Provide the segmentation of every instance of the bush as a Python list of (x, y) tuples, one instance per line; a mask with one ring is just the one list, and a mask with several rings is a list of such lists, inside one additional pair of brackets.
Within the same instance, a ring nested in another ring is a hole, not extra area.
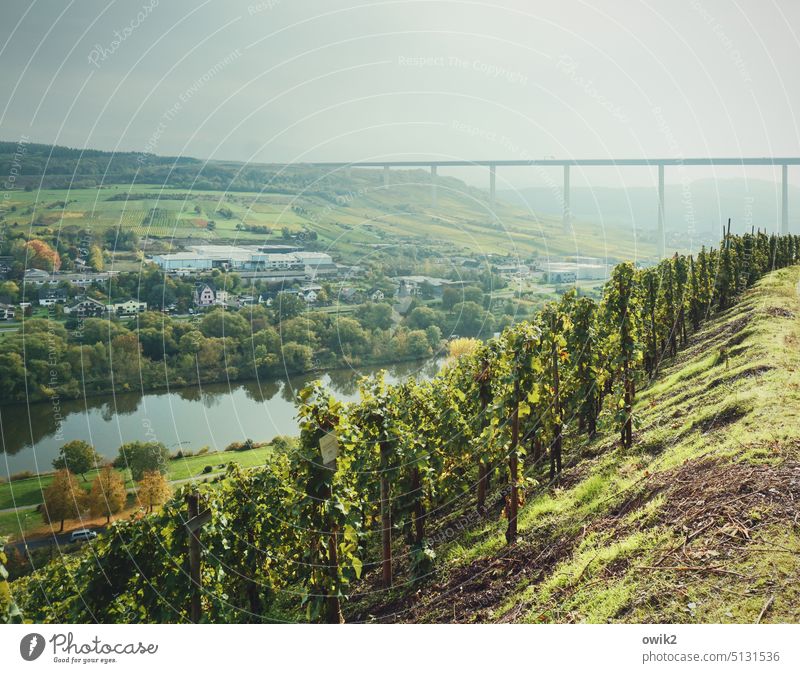
[(191, 457), (195, 455), (193, 451), (189, 450), (178, 450), (176, 454), (171, 457), (172, 460)]
[(203, 474), (207, 474), (211, 472), (212, 472), (213, 468), (212, 465), (205, 465), (202, 471)]
[(195, 455), (200, 456), (209, 453), (209, 447), (207, 446), (203, 446), (205, 447), (200, 448)]
[(13, 474), (9, 477), (9, 481), (11, 482), (33, 478), (37, 476), (37, 474), (31, 471), (26, 470)]

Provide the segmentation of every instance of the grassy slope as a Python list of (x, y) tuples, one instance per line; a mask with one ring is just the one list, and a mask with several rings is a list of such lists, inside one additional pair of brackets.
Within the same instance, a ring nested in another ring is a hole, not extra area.
[(353, 601), (350, 618), (398, 621), (569, 622), (800, 622), (800, 509), (800, 330), (799, 267), (768, 275), (734, 307), (704, 327), (675, 361), (666, 363), (661, 378), (639, 395), (636, 411), (640, 420), (632, 450), (620, 450), (614, 434), (579, 447), (573, 439), (567, 462), (581, 461), (565, 472), (563, 487), (540, 492), (521, 510), (521, 541), (511, 550), (503, 545), (504, 520), (481, 524), (436, 549), (443, 571), (416, 594), (399, 587), (389, 596), (374, 593)]

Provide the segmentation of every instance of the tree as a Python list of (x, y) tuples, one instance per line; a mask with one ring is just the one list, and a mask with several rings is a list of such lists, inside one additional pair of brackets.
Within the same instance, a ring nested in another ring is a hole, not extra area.
[(95, 450), (93, 446), (82, 440), (72, 440), (61, 447), (59, 451), (59, 457), (53, 460), (53, 467), (58, 470), (66, 469), (77, 475), (81, 475), (84, 481), (86, 481), (85, 473), (92, 469), (96, 468), (100, 458)]
[(277, 295), (276, 306), (277, 316), (279, 321), (286, 320), (297, 316), (303, 313), (306, 305), (304, 300), (296, 294), (291, 294), (286, 292), (282, 292)]
[(92, 516), (106, 516), (106, 521), (110, 522), (111, 515), (115, 514), (122, 510), (126, 502), (127, 495), (123, 479), (119, 473), (111, 466), (106, 466), (99, 473), (97, 477), (93, 482), (88, 498), (89, 509)]
[(457, 318), (455, 329), (460, 333), (470, 336), (474, 336), (484, 332), (493, 332), (494, 324), (493, 316), (485, 311), (481, 305), (471, 301), (457, 303), (454, 307), (453, 310)]
[(425, 306), (420, 306), (412, 310), (407, 319), (407, 323), (410, 329), (415, 330), (420, 329), (424, 330), (431, 326), (436, 325), (437, 321), (437, 313), (432, 309)]
[(313, 366), (313, 350), (308, 346), (292, 342), (283, 344), (282, 351), (283, 366), (287, 372), (303, 372), (311, 370)]
[(209, 312), (201, 321), (200, 328), (201, 332), (207, 337), (231, 337), (237, 341), (240, 341), (250, 334), (250, 326), (247, 320), (240, 313), (226, 311), (220, 308)]
[(89, 252), (88, 264), (94, 271), (98, 272), (104, 270), (104, 260), (102, 251), (98, 245), (92, 245)]
[(365, 329), (372, 330), (378, 329), (383, 330), (389, 329), (393, 325), (392, 316), (392, 307), (388, 304), (380, 302), (369, 302), (358, 307), (356, 313), (356, 317)]
[(153, 441), (149, 442), (134, 441), (123, 445), (119, 449), (119, 454), (115, 462), (115, 467), (129, 468), (134, 481), (139, 481), (143, 479), (145, 473), (154, 471), (164, 474), (168, 472), (169, 451), (163, 443)]
[(26, 243), (23, 250), (25, 257), (22, 261), (26, 262), (29, 268), (41, 268), (47, 271), (52, 272), (57, 271), (61, 265), (61, 260), (59, 254), (45, 242), (39, 239), (32, 239)]
[(43, 492), (44, 503), (42, 509), (43, 516), (46, 523), (52, 523), (60, 520), (60, 533), (64, 528), (64, 523), (66, 519), (78, 517), (84, 507), (86, 493), (79, 485), (74, 475), (66, 469), (61, 469), (55, 473), (52, 483)]
[(0, 301), (13, 304), (17, 303), (19, 299), (19, 287), (14, 281), (7, 281), (0, 283)]
[(169, 484), (160, 472), (154, 470), (145, 472), (137, 487), (137, 496), (142, 506), (147, 508), (148, 513), (152, 513), (154, 507), (165, 503), (168, 499), (171, 493), (171, 489)]

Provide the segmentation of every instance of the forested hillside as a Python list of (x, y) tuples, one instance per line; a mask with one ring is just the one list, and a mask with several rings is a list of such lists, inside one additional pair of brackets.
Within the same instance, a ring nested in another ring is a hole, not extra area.
[[(300, 450), (274, 456), (264, 468), (246, 472), (233, 468), (219, 485), (204, 487), (198, 499), (183, 491), (155, 515), (116, 524), (86, 552), (49, 565), (12, 585), (13, 596), (29, 620), (61, 622), (342, 620), (455, 621), (704, 621), (797, 620), (796, 555), (800, 549), (794, 501), (800, 494), (797, 364), (800, 237), (727, 234), (718, 250), (701, 251), (695, 258), (676, 255), (647, 270), (617, 265), (599, 303), (572, 293), (486, 343), (462, 342), (453, 351), (451, 363), (433, 380), (388, 387), (379, 376), (363, 380), (361, 401), (343, 406), (317, 385), (302, 391)], [(195, 531), (202, 547), (200, 566), (190, 565), (188, 519), (207, 509), (208, 523)]]

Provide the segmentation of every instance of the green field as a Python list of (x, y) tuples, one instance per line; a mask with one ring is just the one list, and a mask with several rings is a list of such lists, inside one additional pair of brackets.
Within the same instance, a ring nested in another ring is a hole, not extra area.
[[(86, 227), (100, 234), (110, 229), (132, 230), (141, 238), (146, 236), (179, 246), (190, 241), (244, 243), (282, 242), (282, 229), (294, 233), (303, 230), (317, 232), (316, 248), (331, 249), (339, 259), (363, 259), (382, 246), (420, 246), (443, 255), (589, 255), (616, 259), (648, 257), (655, 251), (653, 244), (634, 240), (629, 230), (579, 222), (566, 231), (559, 219), (542, 217), (514, 205), (499, 203), (490, 207), (485, 193), (453, 178), (440, 177), (437, 206), (433, 206), (426, 174), (415, 171), (394, 171), (388, 188), (377, 184), (371, 171), (354, 171), (351, 190), (335, 194), (299, 193), (295, 195), (247, 192), (193, 191), (149, 185), (113, 185), (89, 189), (29, 191), (14, 191), (0, 214), (10, 226), (44, 234), (65, 227)], [(244, 230), (247, 226), (269, 227), (271, 235)]]
[[(173, 459), (169, 461), (167, 478), (171, 481), (177, 481), (203, 476), (203, 469), (207, 466), (211, 466), (214, 472), (222, 470), (228, 462), (235, 462), (247, 468), (263, 464), (272, 451), (270, 445), (245, 451), (233, 451), (215, 452), (202, 455)], [(52, 481), (52, 474), (46, 474), (36, 477), (0, 484), (0, 510), (18, 507), (36, 506), (42, 502), (42, 491), (48, 487)], [(79, 481), (88, 491), (98, 471), (92, 471), (86, 474), (86, 483), (79, 476)], [(126, 485), (129, 489), (134, 485), (127, 470), (119, 470), (126, 477)]]

